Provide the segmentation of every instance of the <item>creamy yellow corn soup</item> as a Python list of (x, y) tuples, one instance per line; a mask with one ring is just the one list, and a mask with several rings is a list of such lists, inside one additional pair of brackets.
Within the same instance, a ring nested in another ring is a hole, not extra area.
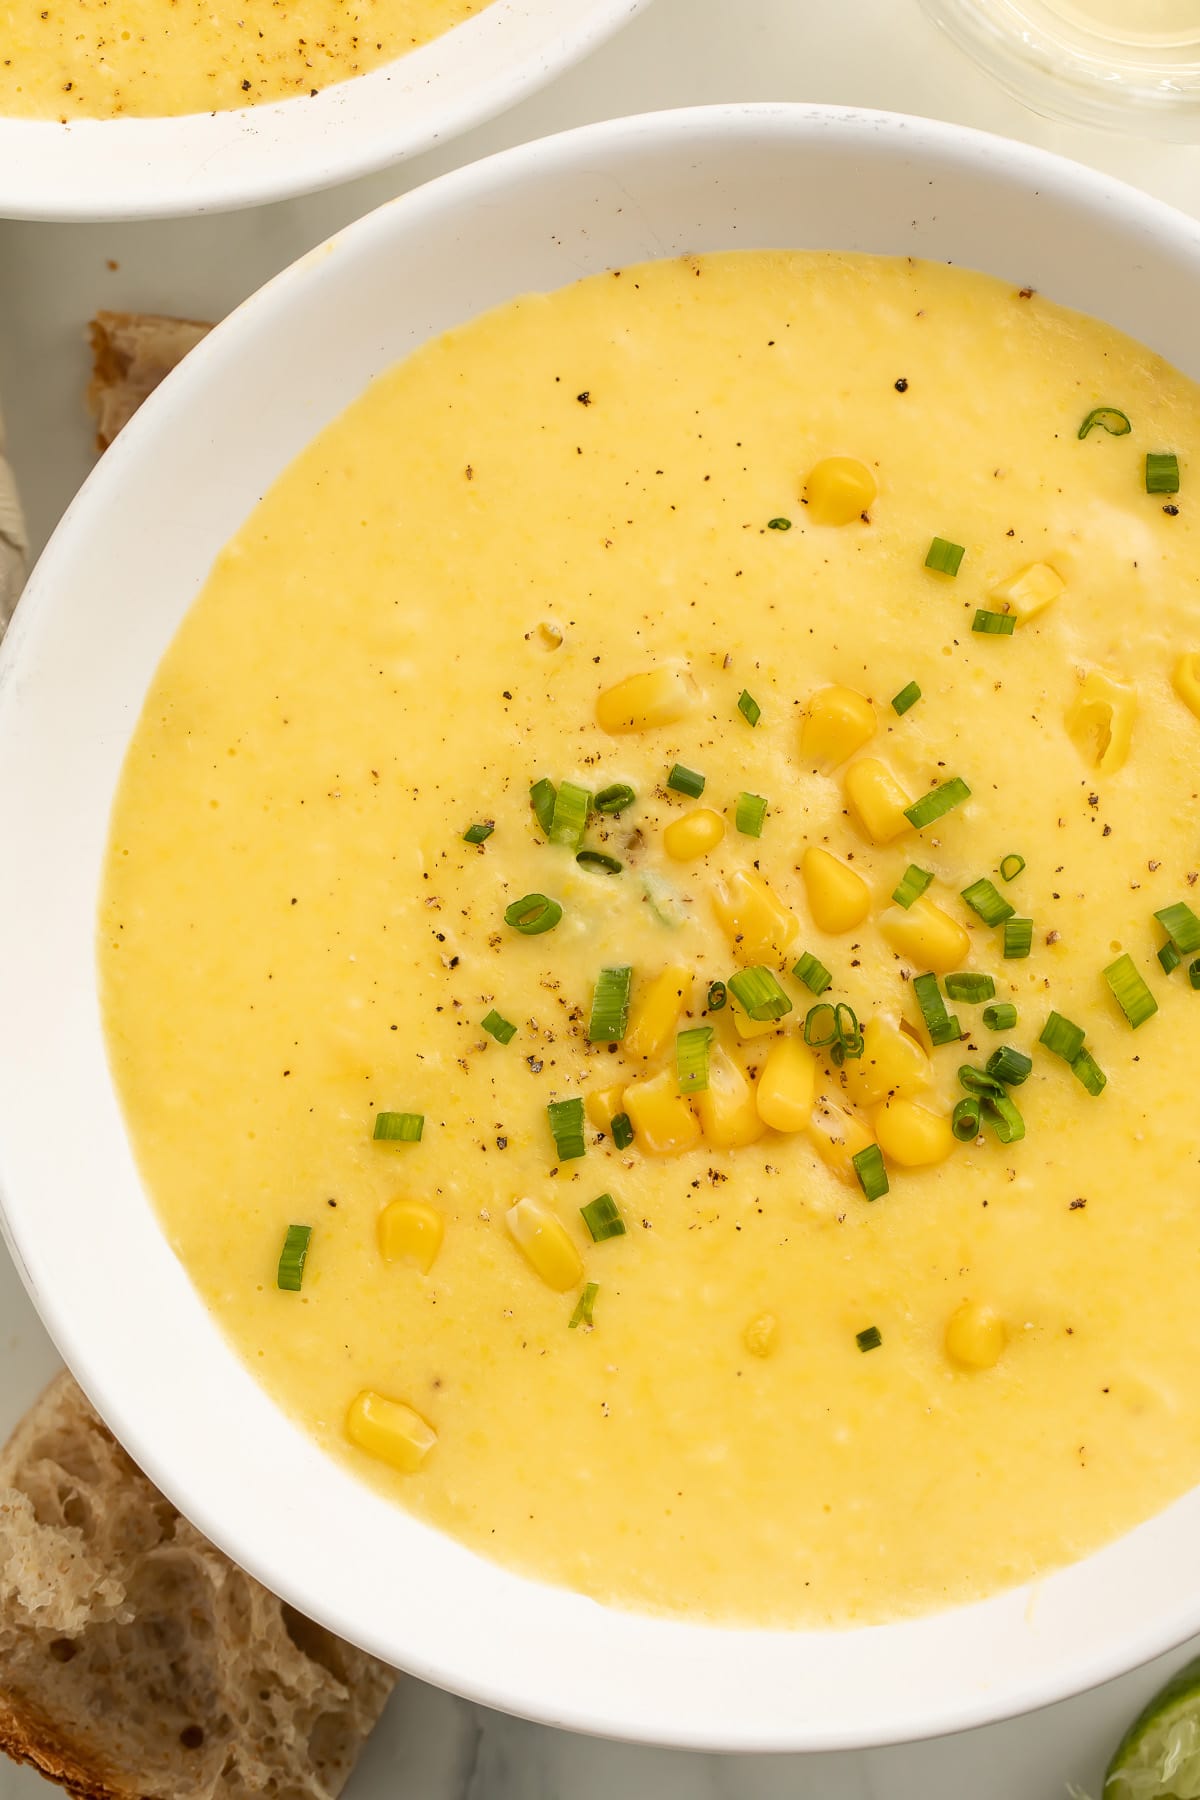
[(1200, 1478), (1200, 1193), (1193, 1082), (1200, 1036), (1195, 803), (1200, 735), (1200, 563), (1191, 488), (1200, 464), (1200, 394), (1157, 357), (1104, 326), (980, 275), (911, 261), (783, 253), (722, 255), (629, 268), (516, 302), (432, 342), (381, 378), (287, 470), (221, 556), (151, 687), (117, 797), (98, 941), (111, 1060), (148, 1193), (207, 1306), (271, 1394), (333, 1454), (423, 1519), (510, 1566), (621, 1605), (720, 1621), (849, 1625), (967, 1601), (1075, 1558), (1156, 1511)]
[(133, 0), (4, 0), (0, 10), (0, 115), (55, 119), (161, 116), (227, 110), (314, 93), (322, 88), (376, 68), (433, 39), (487, 5), (487, 0), (286, 0)]

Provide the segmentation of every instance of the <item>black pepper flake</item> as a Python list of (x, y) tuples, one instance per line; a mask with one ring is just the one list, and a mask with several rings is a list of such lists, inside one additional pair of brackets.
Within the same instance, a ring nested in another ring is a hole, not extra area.
[(1086, 1208), (1087, 1202), (1086, 1197), (1078, 1197), (1071, 1200), (1069, 1204), (1069, 1210), (1081, 1210)]
[(901, 377), (894, 382), (895, 391), (902, 393), (906, 392), (908, 388), (908, 383), (907, 378)]
[(1169, 503), (1163, 506), (1162, 511), (1169, 516), (1177, 516), (1180, 510), (1177, 504)]
[(590, 390), (584, 390), (576, 395), (578, 403), (585, 407), (591, 405), (591, 399)]

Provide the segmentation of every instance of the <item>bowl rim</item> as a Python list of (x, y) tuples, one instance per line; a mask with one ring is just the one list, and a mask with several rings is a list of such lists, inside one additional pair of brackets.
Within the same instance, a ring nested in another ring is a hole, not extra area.
[(596, 49), (648, 5), (651, 0), (489, 0), (482, 10), (410, 52), (360, 76), (327, 85), (314, 94), (245, 108), (174, 116), (58, 121), (0, 115), (0, 219), (71, 223), (176, 217), (250, 207), (316, 192), (418, 156), (513, 107)]
[[(735, 1686), (761, 1646), (817, 1641), (824, 1661), (840, 1657), (839, 1639), (869, 1649), (887, 1636), (911, 1658), (945, 1656), (968, 1624), (981, 1638), (1034, 1626), (1046, 1612), (1050, 1590), (1070, 1593), (1081, 1627), (1054, 1666), (1030, 1672), (1018, 1658), (1004, 1679), (902, 1712), (890, 1694), (871, 1692), (864, 1716), (851, 1724), (786, 1713), (750, 1725), (709, 1705), (655, 1710), (659, 1696), (613, 1706), (601, 1685), (533, 1690), (521, 1648), (493, 1657), (465, 1651), (459, 1638), (415, 1641), (411, 1626), (390, 1627), (377, 1601), (360, 1616), (263, 1533), (251, 1543), (241, 1534), (231, 1486), (214, 1508), (212, 1491), (186, 1485), (183, 1436), (160, 1406), (154, 1422), (145, 1395), (111, 1385), (117, 1359), (93, 1320), (83, 1329), (68, 1296), (82, 1281), (30, 1202), (28, 1154), (21, 1200), (13, 1180), (13, 1146), (23, 1130), (20, 1112), (0, 1086), (0, 1224), (31, 1296), (68, 1364), (136, 1461), (195, 1524), (273, 1591), (331, 1629), (438, 1686), (509, 1713), (602, 1736), (709, 1751), (843, 1750), (943, 1735), (1026, 1712), (1109, 1680), (1181, 1643), (1200, 1628), (1200, 1600), (1175, 1570), (1159, 1602), (1110, 1642), (1094, 1627), (1110, 1572), (1134, 1567), (1124, 1549), (1136, 1541), (1152, 1562), (1162, 1541), (1177, 1543), (1181, 1502), (1099, 1552), (1039, 1582), (949, 1613), (839, 1634), (742, 1631), (624, 1615), (473, 1559), (495, 1621), (509, 1621), (514, 1640), (525, 1626), (521, 1608), (564, 1629), (609, 1636), (618, 1649), (629, 1634), (645, 1639), (654, 1656), (700, 1667), (699, 1640), (721, 1641)], [(448, 211), (468, 212), (516, 180), (604, 169), (606, 156), (690, 154), (693, 178), (711, 175), (711, 158), (725, 148), (771, 143), (801, 155), (840, 139), (864, 153), (911, 152), (974, 178), (1010, 182), (1028, 196), (1058, 195), (1069, 209), (1122, 219), (1130, 233), (1163, 234), (1200, 283), (1200, 223), (1112, 178), (1032, 147), (954, 125), (847, 107), (763, 103), (700, 107), (601, 122), (513, 148), (440, 177), (374, 211), (277, 276), (218, 327), (149, 401), (85, 484), (47, 547), (0, 655), (0, 831), (23, 802), (10, 777), (22, 767), (16, 720), (26, 700), (34, 638), (45, 636), (60, 568), (97, 529), (97, 520), (176, 415), (197, 414), (211, 378), (246, 355), (240, 347), (275, 327), (334, 252), (366, 253)], [(303, 1438), (256, 1385), (237, 1357), (214, 1338), (213, 1354), (243, 1413), (242, 1447), (256, 1434)], [(7, 900), (0, 896), (0, 1068), (24, 1054), (4, 1007), (22, 953), (5, 934)], [(331, 1488), (327, 1460), (306, 1438), (290, 1445), (295, 1467)], [(178, 1265), (158, 1272), (179, 1305), (197, 1300)], [(378, 1514), (347, 1473), (364, 1519), (396, 1515), (378, 1495)], [(405, 1527), (408, 1537), (429, 1551), (440, 1534)]]

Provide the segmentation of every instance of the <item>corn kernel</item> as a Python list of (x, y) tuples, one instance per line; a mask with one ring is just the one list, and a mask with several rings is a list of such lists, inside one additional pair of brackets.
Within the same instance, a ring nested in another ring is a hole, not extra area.
[(1025, 621), (1043, 610), (1055, 601), (1064, 590), (1066, 583), (1054, 568), (1045, 563), (1039, 562), (1028, 566), (991, 589), (991, 598), (1001, 603), (1004, 610), (1013, 613), (1019, 621)]
[(859, 1117), (839, 1105), (828, 1095), (818, 1097), (811, 1116), (809, 1131), (813, 1147), (831, 1172), (846, 1185), (859, 1185), (852, 1158), (875, 1141), (870, 1131)]
[(741, 869), (733, 873), (726, 884), (717, 884), (712, 893), (713, 907), (736, 955), (748, 965), (782, 960), (798, 931), (797, 921), (756, 871)]
[(754, 1356), (765, 1359), (773, 1353), (777, 1345), (779, 1332), (778, 1321), (775, 1315), (767, 1312), (759, 1315), (748, 1323), (743, 1332), (743, 1342), (747, 1350)]
[(780, 1132), (791, 1133), (806, 1130), (811, 1118), (816, 1088), (816, 1063), (812, 1053), (798, 1035), (782, 1036), (771, 1048), (757, 1083), (755, 1099), (759, 1116), (766, 1125)]
[(625, 1091), (626, 1108), (635, 1129), (639, 1150), (659, 1155), (677, 1154), (695, 1147), (701, 1140), (700, 1124), (688, 1100), (678, 1093), (675, 1069), (669, 1067), (653, 1078), (632, 1083)]
[(717, 1043), (709, 1050), (708, 1087), (691, 1097), (706, 1140), (713, 1148), (724, 1149), (743, 1147), (757, 1140), (764, 1128), (756, 1106), (754, 1089), (742, 1070)]
[(880, 929), (887, 943), (901, 956), (920, 969), (941, 974), (957, 969), (968, 955), (971, 943), (966, 929), (928, 898), (922, 896), (907, 910), (898, 907), (890, 908), (880, 918)]
[(438, 1210), (423, 1201), (400, 1197), (384, 1208), (379, 1217), (377, 1230), (381, 1253), (387, 1262), (409, 1261), (415, 1263), (423, 1272), (428, 1273), (440, 1249), (444, 1234), (444, 1218)]
[(964, 1301), (949, 1318), (945, 1328), (944, 1341), (946, 1352), (951, 1361), (966, 1369), (983, 1370), (994, 1367), (1004, 1350), (1008, 1334), (1005, 1322), (992, 1308), (973, 1301)]
[(874, 1129), (880, 1148), (891, 1161), (904, 1168), (924, 1167), (943, 1161), (951, 1152), (955, 1142), (949, 1118), (932, 1112), (908, 1098), (894, 1097), (880, 1107), (874, 1117)]
[(1200, 653), (1192, 652), (1181, 656), (1175, 664), (1172, 675), (1173, 685), (1177, 694), (1196, 717), (1200, 720)]
[(663, 834), (663, 847), (672, 859), (683, 862), (690, 861), (708, 853), (720, 843), (725, 834), (725, 824), (719, 814), (707, 808), (697, 808), (683, 814), (666, 827)]
[(801, 725), (800, 748), (802, 757), (816, 768), (828, 772), (837, 767), (865, 745), (876, 732), (876, 717), (871, 702), (857, 691), (838, 685), (832, 685), (816, 691), (810, 700)]
[(809, 847), (804, 853), (801, 866), (810, 912), (814, 923), (822, 930), (834, 935), (847, 932), (863, 922), (871, 908), (871, 891), (862, 877), (830, 853), (818, 847)]
[(913, 829), (903, 810), (912, 804), (912, 798), (904, 792), (887, 764), (875, 759), (862, 758), (851, 765), (843, 778), (843, 789), (850, 811), (865, 835), (875, 843), (886, 844)]
[(417, 1412), (405, 1403), (387, 1398), (371, 1390), (364, 1390), (357, 1395), (347, 1412), (345, 1427), (347, 1436), (359, 1449), (405, 1473), (414, 1473), (437, 1442), (437, 1433)]
[(735, 996), (729, 995), (729, 1013), (732, 1018), (739, 1039), (747, 1040), (778, 1033), (781, 1029), (781, 1021), (777, 1019), (769, 1019), (758, 1021), (750, 1019)]
[(877, 484), (870, 470), (857, 459), (835, 455), (818, 462), (810, 472), (804, 490), (809, 518), (818, 525), (842, 526), (859, 518), (872, 505), (877, 493)]
[(623, 1109), (623, 1085), (617, 1085), (599, 1089), (592, 1089), (585, 1095), (585, 1113), (590, 1122), (600, 1131), (610, 1131), (613, 1120)]
[(1065, 721), (1068, 734), (1083, 758), (1100, 773), (1111, 773), (1121, 769), (1129, 754), (1137, 708), (1136, 690), (1099, 670), (1090, 670), (1067, 711)]
[(579, 1283), (583, 1277), (583, 1263), (576, 1247), (562, 1222), (550, 1208), (531, 1198), (521, 1198), (504, 1215), (510, 1235), (533, 1269), (545, 1283), (557, 1292), (563, 1292)]
[(863, 1105), (876, 1105), (894, 1095), (908, 1095), (927, 1086), (931, 1073), (930, 1058), (919, 1041), (898, 1024), (875, 1014), (863, 1029), (864, 1049), (861, 1058), (846, 1060), (844, 1071), (847, 1090), (853, 1101)]
[(696, 701), (696, 686), (687, 671), (671, 666), (664, 666), (631, 675), (601, 693), (596, 701), (596, 717), (601, 729), (611, 734), (642, 732), (680, 721), (690, 713)]
[(665, 969), (639, 992), (632, 1006), (624, 1046), (627, 1055), (647, 1059), (657, 1056), (674, 1036), (680, 1019), (690, 1004), (693, 979), (692, 970), (673, 965)]

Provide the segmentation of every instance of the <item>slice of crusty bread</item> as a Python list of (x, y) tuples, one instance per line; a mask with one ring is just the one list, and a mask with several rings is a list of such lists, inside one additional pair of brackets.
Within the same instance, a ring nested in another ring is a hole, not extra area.
[(162, 315), (101, 311), (90, 321), (89, 332), (93, 358), (93, 375), (87, 391), (88, 406), (97, 424), (97, 449), (104, 451), (153, 389), (212, 328), (209, 324)]
[(86, 1800), (250, 1800), (326, 1800), (340, 1791), (395, 1682), (394, 1672), (301, 1617), (238, 1569), (183, 1519), (128, 1458), (65, 1371), (49, 1387), (0, 1453), (0, 1747)]

